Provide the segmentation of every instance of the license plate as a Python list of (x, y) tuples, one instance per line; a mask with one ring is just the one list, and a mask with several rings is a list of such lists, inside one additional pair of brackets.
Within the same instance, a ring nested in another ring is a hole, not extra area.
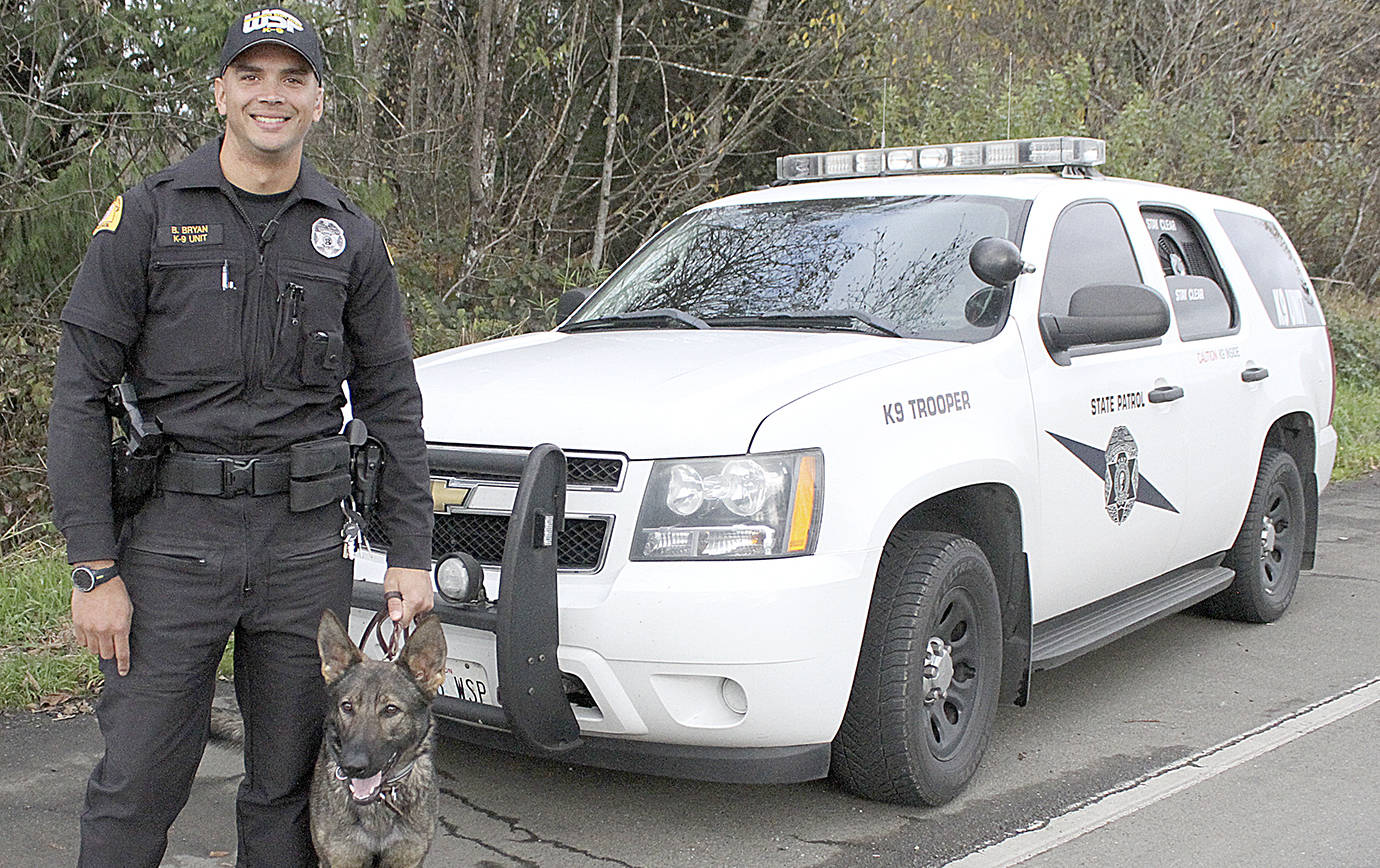
[(442, 695), (488, 705), (496, 705), (497, 701), (485, 670), (479, 663), (451, 658), (447, 660), (445, 679), (441, 688)]

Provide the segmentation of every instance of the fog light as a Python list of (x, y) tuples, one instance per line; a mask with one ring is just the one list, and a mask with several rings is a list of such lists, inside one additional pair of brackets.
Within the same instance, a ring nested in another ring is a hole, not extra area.
[(468, 553), (454, 552), (443, 556), (437, 563), (434, 573), (436, 587), (440, 595), (449, 602), (457, 604), (480, 603), (485, 602), (483, 582), (483, 569), (477, 559)]
[(720, 685), (721, 697), (726, 707), (735, 713), (741, 715), (745, 715), (748, 707), (745, 691), (741, 684), (730, 678), (723, 678)]

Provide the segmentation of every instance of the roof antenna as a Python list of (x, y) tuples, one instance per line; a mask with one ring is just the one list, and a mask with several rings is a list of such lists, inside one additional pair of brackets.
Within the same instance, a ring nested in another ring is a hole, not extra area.
[(1011, 139), (1012, 98), (1013, 52), (1008, 52), (1008, 99), (1007, 112), (1006, 139)]
[(888, 89), (889, 75), (885, 75), (882, 80), (883, 87), (882, 102), (882, 115), (881, 138), (880, 144), (882, 149), (886, 149), (886, 115), (888, 96)]

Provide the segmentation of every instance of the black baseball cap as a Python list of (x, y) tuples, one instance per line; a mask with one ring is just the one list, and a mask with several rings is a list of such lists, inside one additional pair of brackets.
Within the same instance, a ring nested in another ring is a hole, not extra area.
[(264, 43), (275, 43), (293, 49), (305, 58), (311, 66), (319, 83), (323, 78), (323, 64), (321, 44), (313, 25), (304, 17), (282, 8), (274, 7), (254, 10), (239, 16), (230, 23), (221, 52), (219, 74), (223, 75), (233, 60), (250, 47)]

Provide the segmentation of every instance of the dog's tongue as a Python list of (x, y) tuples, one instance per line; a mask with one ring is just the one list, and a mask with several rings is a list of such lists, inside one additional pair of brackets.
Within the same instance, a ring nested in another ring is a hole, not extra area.
[(369, 778), (349, 778), (349, 785), (353, 798), (363, 802), (373, 796), (380, 786), (382, 781), (382, 770)]

